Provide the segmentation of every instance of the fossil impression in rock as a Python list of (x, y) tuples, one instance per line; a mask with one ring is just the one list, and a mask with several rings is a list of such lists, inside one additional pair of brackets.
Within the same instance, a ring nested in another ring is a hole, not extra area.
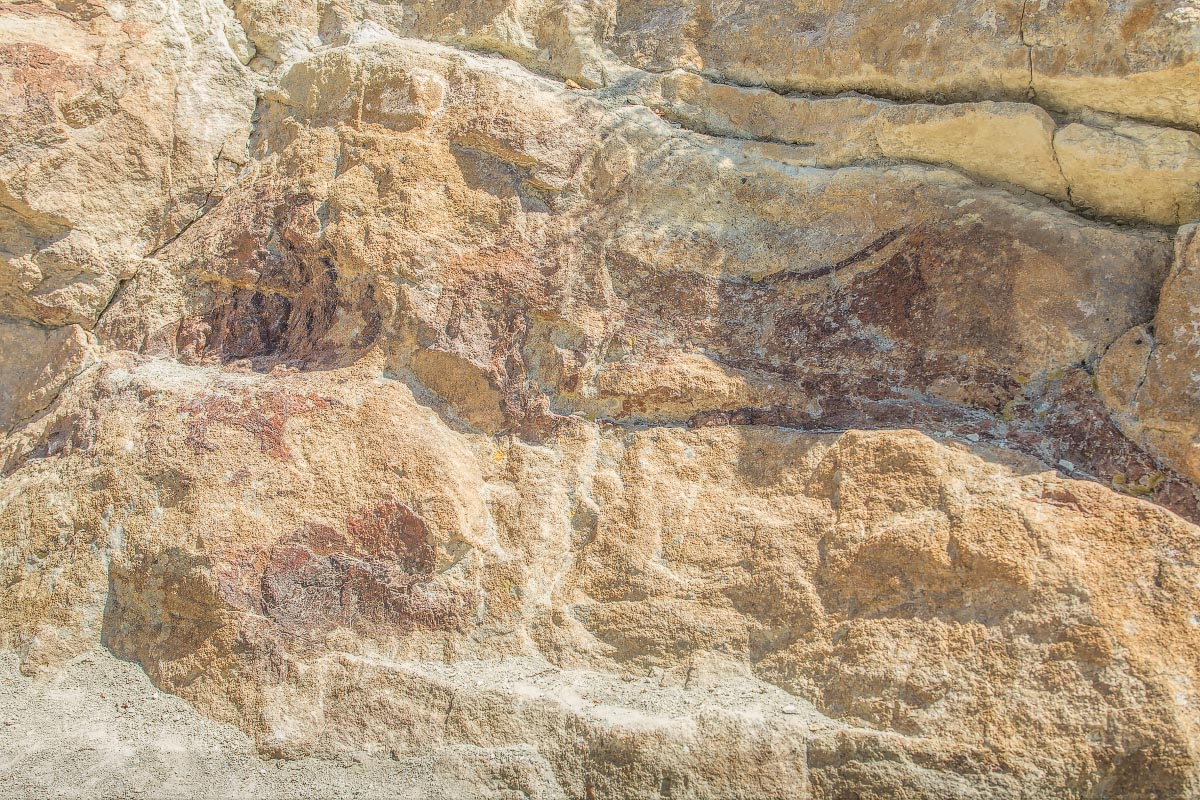
[(0, 792), (9, 797), (920, 798), (1197, 798), (1200, 793), (1200, 10), (1197, 0), (803, 0), (226, 0), (11, 0), (0, 5)]

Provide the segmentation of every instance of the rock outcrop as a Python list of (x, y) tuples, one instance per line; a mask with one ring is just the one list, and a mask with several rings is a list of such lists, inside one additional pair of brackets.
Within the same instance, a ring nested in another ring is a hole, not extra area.
[[(1200, 792), (1200, 142), (1200, 7), (1190, 0), (842, 3), (616, 0), (381, 3), (371, 0), (64, 0), (0, 6), (0, 643), (34, 683), (9, 695), (40, 709), (42, 685), (123, 658), (200, 715), (180, 751), (244, 753), (211, 726), (227, 722), (300, 783), (225, 781), (140, 785), (151, 794), (286, 796), (353, 759), (366, 777), (324, 785), (327, 795), (444, 796), (571, 798), (1187, 798)], [(38, 751), (65, 765), (61, 781), (33, 769), (20, 746), (0, 739), (17, 797), (66, 790), (77, 739), (66, 735)], [(132, 784), (109, 779), (90, 788), (116, 797)], [(179, 774), (203, 776), (191, 755)]]

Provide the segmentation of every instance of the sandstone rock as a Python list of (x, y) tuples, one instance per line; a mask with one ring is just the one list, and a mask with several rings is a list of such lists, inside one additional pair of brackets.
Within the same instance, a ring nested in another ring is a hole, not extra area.
[[(1072, 122), (1054, 135), (1054, 148), (1074, 201), (1083, 207), (1102, 210), (1110, 215), (1165, 224), (1180, 224), (1200, 218), (1200, 134), (1124, 122), (1109, 129), (1099, 129)], [(1112, 191), (1114, 184), (1123, 187), (1119, 194)]]
[(618, 79), (628, 66), (660, 72), (679, 68), (744, 84), (822, 93), (853, 91), (905, 99), (943, 98), (951, 100), (1037, 100), (1061, 111), (1091, 110), (1119, 114), (1163, 125), (1194, 128), (1200, 120), (1200, 106), (1193, 95), (1198, 68), (1194, 38), (1199, 12), (1193, 0), (1147, 0), (1116, 5), (1062, 0), (1012, 0), (984, 5), (968, 0), (913, 0), (848, 9), (841, 0), (822, 0), (800, 6), (767, 0), (665, 2), (661, 0), (605, 0), (567, 4), (537, 0), (503, 0), (465, 5), (455, 0), (430, 0), (414, 5), (378, 4), (354, 0), (329, 5), (308, 0), (284, 5), (276, 0), (239, 0), (233, 7), (259, 49), (276, 61), (293, 59), (316, 43), (345, 44), (360, 21), (367, 20), (378, 30), (501, 53), (594, 88)]
[(1195, 126), (1200, 118), (1193, 91), (1198, 69), (1194, 40), (1196, 9), (1192, 3), (1163, 0), (1115, 5), (1067, 0), (1009, 1), (984, 5), (968, 1), (915, 0), (850, 8), (838, 0), (821, 0), (802, 7), (761, 0), (726, 3), (632, 0), (617, 3), (612, 42), (616, 54), (635, 66), (656, 70), (679, 68), (725, 77), (737, 83), (828, 93), (850, 90), (907, 98), (940, 95), (953, 100), (1024, 99), (1030, 95), (1064, 112), (1089, 108), (1176, 126)]
[(1049, 113), (1034, 104), (984, 102), (947, 104), (895, 103), (861, 97), (811, 98), (714, 83), (680, 70), (640, 81), (638, 97), (689, 128), (716, 135), (796, 145), (792, 159), (815, 166), (834, 167), (886, 159), (944, 165), (956, 168), (983, 182), (1009, 184), (1105, 217), (1170, 225), (1200, 218), (1200, 136), (1193, 132), (1089, 116), (1089, 124), (1075, 121), (1058, 128)]
[(819, 99), (787, 96), (763, 89), (749, 89), (712, 83), (689, 73), (675, 71), (662, 81), (662, 86), (642, 90), (644, 98), (657, 88), (664, 110), (684, 124), (714, 134), (799, 145), (815, 166), (838, 166), (884, 158), (955, 166), (982, 180), (1007, 182), (1058, 200), (1067, 200), (1066, 182), (1056, 161), (1053, 145), (1054, 121), (1042, 109), (1022, 103), (899, 104), (859, 97), (825, 98)]
[[(1190, 798), (1200, 791), (1199, 527), (1197, 226), (1197, 193), (1195, 18), (1187, 2), (1066, 3), (608, 2), (132, 2), (13, 3), (0, 10), (0, 250), (0, 665), (11, 672), (14, 729), (39, 749), (0, 740), (1, 788), (20, 798), (67, 790), (87, 769), (97, 794), (374, 796), (386, 784), (401, 796), (593, 798), (1052, 797)], [(97, 729), (38, 731), (35, 722), (56, 687)], [(154, 702), (171, 706), (182, 740), (135, 734)], [(128, 691), (99, 708), (78, 684)], [(76, 753), (83, 738), (121, 755), (97, 760)]]
[[(628, 0), (566, 4), (535, 1), (463, 4), (450, 0), (422, 3), (419, 8), (357, 2), (325, 6), (244, 1), (234, 4), (239, 18), (275, 62), (301, 60), (314, 46), (411, 36), (500, 53), (584, 87), (612, 87), (645, 101), (664, 95), (664, 112), (709, 131), (806, 145), (816, 164), (831, 165), (883, 157), (948, 164), (986, 181), (1003, 181), (1060, 201), (1069, 197), (1067, 183), (1079, 178), (1078, 207), (1103, 216), (1176, 225), (1195, 220), (1200, 171), (1193, 134), (1200, 118), (1192, 87), (1199, 76), (1194, 41), (1200, 10), (1191, 0), (1148, 0), (1110, 8), (1093, 2), (1008, 2), (983, 8), (976, 3), (912, 0), (845, 12), (836, 0), (807, 4), (803, 10), (773, 1), (664, 3), (654, 0)], [(1099, 123), (1100, 131), (1076, 128), (1061, 132), (1073, 175), (1054, 157), (1055, 128), (1044, 109), (1089, 118), (1113, 113), (1154, 124), (1133, 134), (1130, 120), (1119, 121), (1141, 145), (1105, 135), (1112, 121)], [(915, 102), (908, 108), (872, 102), (880, 114), (865, 113), (864, 104), (828, 98), (842, 91)], [(1096, 140), (1085, 148), (1070, 145), (1081, 136)]]
[(1174, 468), (1196, 480), (1200, 475), (1200, 387), (1197, 382), (1200, 371), (1200, 340), (1197, 314), (1200, 307), (1200, 241), (1195, 224), (1179, 230), (1174, 266), (1163, 288), (1157, 314), (1151, 323), (1133, 328), (1114, 344), (1101, 362), (1097, 378), (1101, 393), (1115, 413), (1115, 418), (1130, 437), (1142, 442)]
[(25, 322), (0, 317), (0, 371), (12, 389), (0, 397), (0, 429), (6, 432), (51, 405), (60, 390), (93, 359), (93, 343), (85, 332), (77, 325), (48, 329)]
[(0, 313), (53, 325), (93, 325), (121, 282), (135, 274), (140, 257), (172, 236), (204, 209), (218, 187), (229, 181), (244, 161), (254, 91), (238, 66), (223, 54), (228, 52), (220, 25), (227, 11), (216, 1), (169, 8), (136, 2), (109, 13), (99, 3), (63, 3), (61, 8), (36, 3), (11, 4), (5, 8), (0, 66), (5, 84), (0, 120)]
[[(368, 371), (251, 378), (151, 361), (96, 376), (109, 397), (81, 475), (94, 488), (69, 513), (97, 520), (96, 529), (64, 530), (49, 507), (22, 499), (53, 493), (73, 455), (24, 465), (25, 489), (6, 500), (35, 526), (20, 549), (46, 553), (44, 563), (9, 589), (24, 602), (6, 616), (6, 635), (34, 663), (44, 657), (62, 594), (96, 610), (85, 622), (117, 655), (141, 662), (156, 682), (219, 718), (238, 722), (276, 754), (412, 751), (432, 743), (536, 747), (569, 797), (599, 791), (638, 797), (668, 777), (703, 794), (781, 796), (818, 787), (890, 790), (898, 779), (928, 795), (1010, 794), (1031, 785), (1143, 787), (1148, 776), (1166, 793), (1186, 791), (1194, 717), (1184, 715), (1196, 666), (1187, 622), (1198, 576), (1185, 555), (1196, 529), (1169, 514), (1092, 484), (1058, 478), (1033, 462), (897, 432), (813, 436), (769, 428), (625, 431), (566, 421), (549, 446), (447, 431), (398, 381), (365, 381)], [(107, 592), (84, 597), (106, 571), (80, 572), (99, 536), (111, 558)], [(1138, 587), (1157, 576), (1165, 599), (1146, 598)], [(922, 770), (895, 775), (896, 758), (917, 760)], [(66, 536), (67, 545), (46, 549), (39, 536)], [(782, 714), (780, 696), (803, 712)]]

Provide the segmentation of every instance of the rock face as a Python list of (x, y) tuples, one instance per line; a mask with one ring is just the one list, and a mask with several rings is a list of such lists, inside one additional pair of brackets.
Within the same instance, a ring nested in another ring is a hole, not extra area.
[[(78, 669), (111, 687), (116, 655), (200, 715), (164, 754), (184, 778), (139, 785), (158, 796), (285, 796), (308, 785), (331, 796), (606, 798), (1187, 798), (1200, 796), (1200, 217), (1200, 6), (1191, 0), (859, 3), (618, 0), (379, 3), (371, 0), (64, 0), (0, 6), (0, 640), (30, 684), (0, 696), (41, 709), (45, 684), (66, 680), (75, 706), (99, 714)], [(63, 771), (47, 777), (16, 741), (0, 741), (15, 797), (75, 791), (81, 735), (66, 734), (38, 751)], [(250, 758), (212, 725), (228, 722), (297, 783), (206, 779), (200, 751)], [(123, 796), (131, 784), (122, 776), (92, 783), (95, 796)], [(368, 778), (325, 780), (354, 759)], [(122, 716), (94, 741), (133, 734)]]

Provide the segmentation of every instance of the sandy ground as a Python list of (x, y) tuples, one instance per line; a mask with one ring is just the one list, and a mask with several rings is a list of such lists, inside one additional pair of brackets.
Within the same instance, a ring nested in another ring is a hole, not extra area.
[(249, 739), (237, 729), (207, 720), (180, 698), (158, 691), (140, 668), (97, 649), (48, 679), (33, 680), (20, 674), (13, 654), (0, 653), (0, 797), (16, 800), (51, 798), (124, 798), (176, 800), (207, 798), (348, 798), (414, 800), (429, 798), (524, 798), (530, 796), (518, 787), (477, 780), (481, 773), (493, 776), (510, 770), (496, 769), (501, 764), (519, 767), (515, 773), (539, 774), (537, 798), (562, 798), (543, 762), (531, 749), (444, 748), (418, 760), (324, 760), (272, 761), (257, 756)]

